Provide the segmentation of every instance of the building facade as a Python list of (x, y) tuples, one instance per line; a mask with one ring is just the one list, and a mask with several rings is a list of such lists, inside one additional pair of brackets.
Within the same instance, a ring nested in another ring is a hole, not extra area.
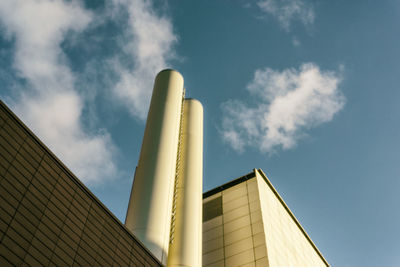
[(74, 175), (7, 107), (4, 103), (0, 101), (0, 266), (143, 266), (163, 266), (152, 254)]
[(265, 175), (261, 170), (254, 170), (253, 172), (207, 192), (203, 196), (203, 266), (267, 266), (271, 267), (286, 266), (330, 266), (284, 202)]

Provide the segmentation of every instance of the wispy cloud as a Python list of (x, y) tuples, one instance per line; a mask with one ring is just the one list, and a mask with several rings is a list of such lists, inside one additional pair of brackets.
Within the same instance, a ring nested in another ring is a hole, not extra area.
[(76, 76), (71, 70), (66, 56), (61, 47), (62, 42), (71, 34), (80, 34), (87, 28), (93, 17), (92, 13), (85, 9), (80, 1), (44, 0), (2, 0), (0, 4), (0, 21), (3, 31), (9, 39), (15, 41), (15, 47), (13, 59), (13, 67), (19, 77), (25, 81), (19, 88), (16, 99), (13, 103), (13, 109), (34, 132), (85, 182), (93, 182), (113, 177), (117, 171), (112, 156), (113, 146), (109, 134), (105, 132), (92, 134), (82, 125), (81, 118), (83, 107), (83, 100), (76, 90), (75, 85)]
[(281, 71), (276, 71), (269, 68), (257, 70), (252, 81), (248, 84), (247, 89), (255, 99), (255, 103), (250, 104), (237, 100), (231, 100), (224, 103), (222, 107), (224, 113), (221, 132), (223, 139), (237, 151), (242, 151), (247, 147), (254, 147), (263, 152), (273, 153), (277, 148), (288, 149), (293, 148), (301, 137), (306, 134), (306, 130), (332, 120), (335, 114), (342, 109), (345, 103), (345, 99), (338, 87), (341, 81), (340, 73), (333, 71), (322, 71), (316, 64), (308, 63), (303, 65), (298, 69), (288, 69)]
[(279, 22), (282, 27), (289, 32), (292, 22), (298, 20), (306, 26), (312, 25), (314, 21), (315, 16), (314, 9), (311, 3), (301, 0), (262, 0), (257, 2), (257, 6), (264, 12), (275, 17)]
[[(134, 118), (145, 120), (151, 95), (154, 78), (157, 72), (168, 66), (169, 60), (175, 57), (173, 46), (177, 40), (172, 23), (168, 17), (159, 14), (151, 0), (106, 0), (104, 6), (91, 10), (86, 9), (81, 0), (2, 0), (0, 4), (0, 28), (2, 35), (12, 43), (12, 72), (15, 78), (13, 95), (8, 102), (12, 104), (12, 108), (24, 121), (84, 182), (98, 182), (117, 175), (116, 150), (109, 133), (103, 128), (99, 129), (98, 110), (98, 100), (108, 104), (111, 99), (127, 108)], [(84, 58), (78, 67), (79, 71), (73, 72), (73, 64), (67, 50), (72, 48), (80, 53), (79, 58)], [(112, 37), (106, 35), (111, 32), (96, 30), (110, 24), (113, 28)], [(103, 51), (101, 47), (103, 41), (107, 41), (107, 48)], [(107, 95), (107, 100), (99, 99)]]
[[(119, 77), (119, 82), (114, 86), (113, 91), (117, 97), (130, 111), (133, 116), (141, 119), (145, 119), (149, 104), (155, 75), (161, 70), (168, 66), (168, 60), (175, 57), (173, 46), (177, 42), (177, 37), (174, 33), (172, 24), (169, 18), (158, 14), (152, 5), (152, 1), (138, 0), (113, 0), (114, 6), (118, 12), (128, 11), (128, 19), (125, 31), (120, 38), (120, 43), (123, 43), (123, 54), (114, 58), (112, 62), (115, 71)], [(132, 60), (126, 64), (127, 58)]]

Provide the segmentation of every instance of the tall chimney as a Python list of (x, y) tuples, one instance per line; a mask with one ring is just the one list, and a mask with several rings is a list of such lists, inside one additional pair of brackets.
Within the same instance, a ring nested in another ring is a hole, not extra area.
[(182, 103), (183, 99), (183, 77), (177, 71), (171, 70), (163, 70), (156, 77), (144, 134), (138, 165), (136, 170), (127, 212), (125, 224), (128, 229), (164, 264), (166, 264), (169, 242), (173, 194), (176, 166)]
[(203, 168), (203, 108), (200, 102), (194, 99), (184, 99), (183, 116), (181, 132), (181, 143), (179, 151), (177, 174), (175, 184), (174, 204), (171, 228), (170, 243), (167, 265), (169, 267), (187, 266), (196, 267), (201, 267), (202, 253), (202, 183), (203, 176), (202, 174)]

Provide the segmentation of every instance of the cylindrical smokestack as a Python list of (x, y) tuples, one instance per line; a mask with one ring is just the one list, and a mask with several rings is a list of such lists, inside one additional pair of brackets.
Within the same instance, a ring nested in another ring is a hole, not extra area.
[(171, 70), (163, 70), (156, 77), (148, 115), (138, 165), (136, 170), (126, 217), (125, 225), (161, 262), (165, 264), (168, 253), (173, 191), (175, 177), (176, 163), (183, 93), (183, 77), (177, 71)]
[(202, 266), (202, 184), (203, 174), (202, 176), (203, 163), (203, 108), (200, 102), (194, 99), (184, 99), (184, 114), (182, 122), (181, 142), (180, 153), (180, 166), (176, 182), (175, 197), (176, 208), (171, 229), (171, 237), (168, 258), (168, 267), (186, 266), (197, 267)]

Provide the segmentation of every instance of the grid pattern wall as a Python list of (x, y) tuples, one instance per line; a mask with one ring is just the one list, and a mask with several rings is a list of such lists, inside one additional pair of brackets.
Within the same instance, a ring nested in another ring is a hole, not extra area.
[(269, 260), (270, 266), (316, 266), (328, 266), (326, 264), (315, 250), (307, 238), (274, 193), (271, 188), (257, 171), (257, 180), (259, 187), (259, 194), (264, 224), (264, 230), (267, 235), (268, 258)]
[(113, 266), (162, 266), (136, 240), (118, 220), (58, 161), (8, 109), (0, 100), (0, 266), (18, 265), (47, 266)]
[(203, 266), (268, 266), (267, 253), (260, 206), (260, 201), (258, 197), (258, 189), (256, 179), (253, 178), (208, 197), (203, 200), (203, 209), (213, 209), (209, 203), (218, 203), (215, 199), (222, 198), (222, 215), (211, 218), (210, 216), (203, 218), (208, 220), (203, 221)]

